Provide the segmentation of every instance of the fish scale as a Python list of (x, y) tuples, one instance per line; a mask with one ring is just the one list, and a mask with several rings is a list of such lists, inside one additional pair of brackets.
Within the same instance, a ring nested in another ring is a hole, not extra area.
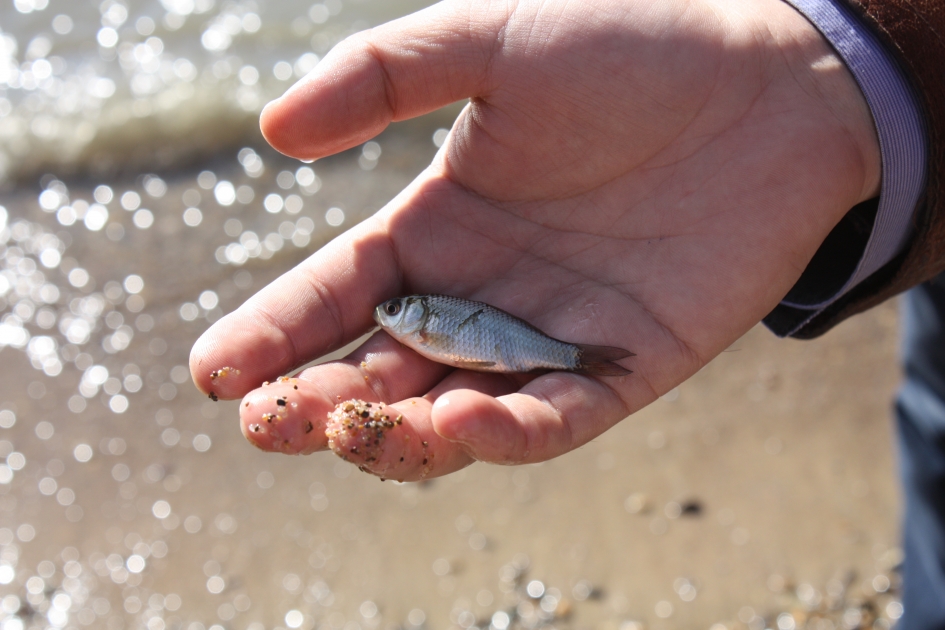
[(433, 343), (424, 344), (438, 349), (452, 363), (493, 362), (487, 371), (506, 372), (525, 372), (539, 369), (576, 370), (580, 365), (580, 352), (577, 346), (551, 338), (527, 323), (505, 312), (485, 304), (442, 295), (439, 299), (428, 299), (429, 315), (424, 330)]
[(389, 300), (375, 308), (374, 319), (394, 338), (431, 360), (470, 370), (506, 373), (517, 373), (544, 370), (558, 370), (605, 376), (622, 376), (631, 372), (612, 362), (634, 354), (621, 348), (568, 343), (548, 336), (530, 324), (493, 306), (456, 297), (435, 295), (414, 295)]

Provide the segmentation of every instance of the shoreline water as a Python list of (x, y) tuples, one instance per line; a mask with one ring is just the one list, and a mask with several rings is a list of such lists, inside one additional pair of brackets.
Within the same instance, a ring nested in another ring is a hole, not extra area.
[(256, 119), (263, 106), (312, 69), (333, 45), (349, 35), (426, 6), (423, 0), (328, 0), (303, 7), (288, 1), (259, 3), (254, 0), (105, 0), (96, 6), (53, 0), (18, 0), (0, 14), (0, 181), (26, 183), (48, 171), (62, 177), (78, 175), (108, 178), (137, 169), (164, 169), (182, 160), (191, 163), (257, 137)]

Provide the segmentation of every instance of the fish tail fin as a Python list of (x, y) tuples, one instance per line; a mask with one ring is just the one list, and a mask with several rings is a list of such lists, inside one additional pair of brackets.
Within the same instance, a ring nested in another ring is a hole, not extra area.
[(636, 355), (632, 352), (617, 347), (576, 344), (581, 351), (580, 360), (580, 366), (575, 372), (596, 376), (625, 376), (633, 372), (613, 362), (615, 361)]

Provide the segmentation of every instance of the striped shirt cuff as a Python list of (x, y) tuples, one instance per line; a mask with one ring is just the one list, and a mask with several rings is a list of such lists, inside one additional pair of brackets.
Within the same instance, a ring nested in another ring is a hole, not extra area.
[(785, 0), (807, 18), (827, 39), (845, 63), (860, 87), (871, 111), (879, 140), (882, 164), (881, 189), (875, 221), (871, 233), (860, 258), (850, 276), (834, 294), (826, 298), (822, 294), (808, 303), (795, 299), (782, 301), (783, 306), (809, 311), (809, 316), (785, 334), (794, 333), (824, 309), (890, 261), (901, 251), (910, 234), (912, 216), (924, 186), (927, 165), (925, 129), (920, 107), (910, 85), (890, 54), (881, 43), (841, 0)]

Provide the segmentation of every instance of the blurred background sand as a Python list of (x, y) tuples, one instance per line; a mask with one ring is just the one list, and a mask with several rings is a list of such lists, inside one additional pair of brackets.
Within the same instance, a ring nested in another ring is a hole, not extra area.
[(235, 402), (211, 403), (192, 388), (186, 366), (191, 344), (207, 326), (340, 232), (379, 209), (429, 162), (458, 108), (394, 126), (371, 143), (308, 166), (270, 152), (256, 130), (257, 110), (302, 75), (341, 37), (421, 6), (422, 2), (225, 2), (205, 0), (75, 3), (60, 0), (16, 0), (0, 8), (0, 207), (0, 627), (219, 630), (430, 628), (712, 628), (886, 628), (897, 616), (898, 512), (891, 402), (898, 379), (896, 305), (885, 304), (812, 342), (782, 341), (757, 327), (681, 387), (580, 450), (542, 465), (513, 468), (477, 465), (450, 477), (419, 484), (380, 483), (327, 453), (296, 458), (258, 452), (240, 437)]

